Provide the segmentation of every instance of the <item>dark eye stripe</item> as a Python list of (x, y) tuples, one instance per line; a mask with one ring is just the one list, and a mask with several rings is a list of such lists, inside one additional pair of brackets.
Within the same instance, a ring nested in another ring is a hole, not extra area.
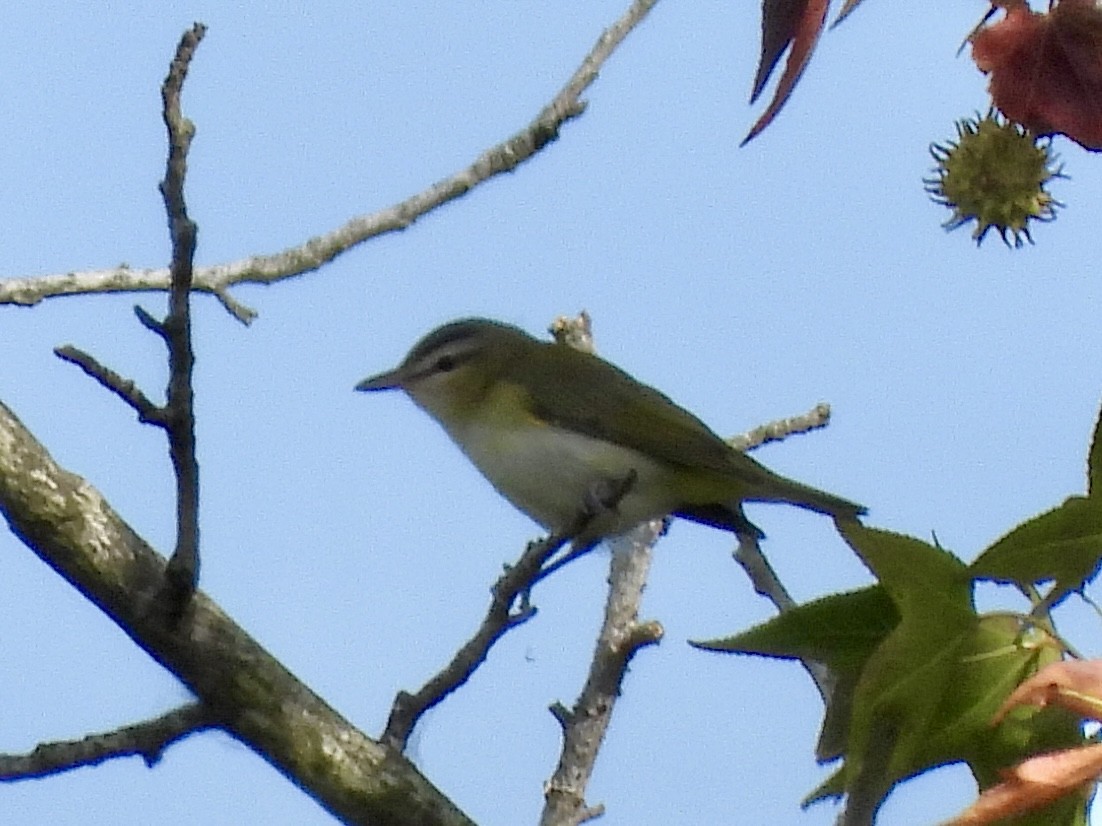
[(440, 347), (434, 352), (425, 352), (413, 368), (414, 374), (420, 377), (424, 377), (451, 372), (473, 358), (475, 354), (475, 350), (456, 350), (449, 348), (444, 348), (444, 352), (440, 352)]
[(458, 345), (473, 338), (475, 333), (467, 326), (458, 324), (446, 326), (432, 333), (416, 345), (407, 357), (411, 361), (420, 360), (433, 353), (438, 352), (446, 347), (450, 350), (454, 351)]

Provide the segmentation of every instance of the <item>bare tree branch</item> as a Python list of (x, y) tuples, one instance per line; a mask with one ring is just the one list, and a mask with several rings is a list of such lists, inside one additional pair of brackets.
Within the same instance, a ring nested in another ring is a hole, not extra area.
[[(768, 599), (782, 613), (795, 607), (797, 603), (791, 596), (762, 550), (757, 536), (748, 534), (738, 536), (738, 545), (732, 554), (733, 558), (745, 571), (756, 593)], [(826, 665), (810, 659), (800, 659), (801, 663), (814, 682), (824, 702), (829, 702), (836, 681), (834, 676)]]
[(155, 406), (136, 385), (98, 362), (94, 357), (71, 345), (55, 348), (55, 355), (77, 365), (137, 411), (141, 421), (158, 425), (166, 432), (177, 488), (177, 543), (166, 570), (164, 598), (179, 613), (197, 587), (200, 567), (198, 540), (199, 472), (196, 454), (192, 379), (194, 356), (191, 339), (190, 296), (197, 227), (188, 216), (184, 192), (188, 152), (195, 128), (181, 113), (180, 96), (190, 62), (207, 29), (198, 22), (182, 36), (162, 87), (163, 117), (169, 137), (165, 179), (160, 184), (166, 210), (172, 246), (171, 280), (168, 317), (161, 323), (138, 305), (134, 310), (142, 325), (159, 336), (168, 349), (169, 373), (165, 406)]
[(63, 360), (75, 364), (107, 390), (111, 391), (137, 412), (140, 421), (160, 425), (164, 423), (164, 409), (153, 403), (137, 386), (133, 380), (127, 379), (103, 365), (91, 355), (71, 345), (64, 345), (55, 348), (54, 353)]
[[(465, 683), (486, 658), (493, 645), (508, 631), (532, 618), (537, 610), (529, 601), (530, 589), (541, 579), (544, 566), (553, 555), (580, 533), (603, 511), (614, 508), (634, 484), (635, 475), (631, 474), (624, 480), (598, 480), (602, 498), (593, 497), (593, 501), (582, 503), (575, 524), (567, 531), (530, 544), (515, 564), (508, 567), (491, 589), (492, 597), (490, 607), (478, 630), (457, 652), (450, 662), (414, 694), (402, 690), (396, 695), (381, 742), (399, 751), (404, 750), (414, 727), (422, 715)], [(568, 559), (574, 559), (593, 547), (593, 542), (569, 554)], [(555, 563), (553, 570), (563, 566)]]
[(79, 740), (53, 742), (40, 744), (30, 753), (23, 755), (0, 755), (0, 781), (12, 781), (42, 777), (86, 766), (93, 766), (110, 759), (140, 755), (149, 767), (155, 765), (170, 745), (190, 735), (216, 726), (217, 722), (203, 704), (191, 703), (168, 712), (156, 718), (101, 734), (89, 735)]
[[(376, 212), (351, 219), (342, 226), (278, 253), (254, 256), (223, 264), (195, 269), (193, 290), (215, 295), (238, 320), (248, 324), (257, 313), (229, 297), (229, 288), (241, 284), (267, 284), (314, 271), (343, 253), (371, 238), (406, 229), (422, 216), (463, 195), (496, 175), (513, 171), (556, 139), (563, 125), (583, 113), (587, 104), (580, 97), (596, 79), (602, 66), (631, 31), (641, 22), (658, 0), (635, 0), (627, 11), (603, 33), (566, 84), (529, 125), (516, 134), (482, 153), (472, 164), (399, 203)], [(29, 277), (0, 279), (0, 304), (33, 305), (46, 298), (91, 293), (165, 291), (170, 287), (170, 270), (121, 266), (103, 270), (76, 271)]]
[(653, 547), (662, 532), (663, 520), (655, 520), (614, 541), (604, 618), (585, 686), (571, 711), (558, 704), (551, 709), (563, 728), (563, 744), (559, 764), (545, 788), (545, 805), (540, 822), (541, 826), (574, 826), (603, 814), (603, 806), (590, 807), (585, 804), (585, 790), (617, 700), (622, 691), (622, 683), (630, 660), (642, 647), (657, 644), (664, 633), (658, 622), (638, 622), (639, 608), (649, 569)]
[(522, 604), (515, 613), (512, 607), (520, 595), (524, 594), (546, 560), (567, 543), (570, 536), (551, 536), (530, 544), (522, 555), (495, 583), (491, 590), (491, 603), (478, 630), (456, 653), (449, 663), (414, 693), (399, 691), (393, 702), (386, 726), (379, 741), (399, 752), (404, 750), (415, 726), (425, 712), (439, 703), (465, 683), (486, 658), (491, 648), (506, 632), (533, 617), (536, 609), (529, 604)]
[[(767, 599), (782, 613), (796, 606), (796, 602), (791, 596), (761, 548), (757, 534), (738, 535), (738, 543), (732, 554), (733, 559), (741, 566), (747, 575), (755, 592)], [(829, 422), (831, 412), (829, 404), (819, 403), (806, 414), (775, 421), (755, 428), (747, 433), (729, 438), (727, 442), (737, 450), (750, 451), (768, 442), (783, 440), (790, 436), (809, 432), (826, 426)], [(829, 703), (836, 683), (836, 678), (826, 665), (809, 659), (801, 659), (801, 663), (812, 679), (825, 703)]]
[(190, 297), (197, 228), (188, 215), (184, 193), (188, 153), (195, 130), (193, 124), (182, 115), (180, 97), (192, 58), (206, 32), (204, 24), (196, 23), (181, 39), (162, 88), (163, 114), (169, 145), (165, 177), (160, 186), (166, 210), (172, 246), (171, 281), (168, 315), (163, 324), (164, 338), (168, 348), (169, 370), (165, 415), (171, 459), (177, 484), (177, 543), (165, 572), (170, 591), (165, 596), (181, 607), (197, 588), (200, 568), (198, 511), (199, 505), (199, 471), (196, 453), (192, 379), (194, 359), (191, 337)]
[[(659, 642), (663, 632), (658, 622), (639, 623), (638, 615), (654, 546), (665, 530), (666, 521), (660, 519), (638, 526), (626, 535), (611, 540), (612, 553), (605, 613), (586, 682), (572, 711), (557, 703), (550, 708), (563, 729), (563, 743), (557, 768), (545, 787), (545, 805), (541, 818), (541, 826), (576, 826), (603, 814), (603, 806), (590, 807), (585, 802), (585, 791), (611, 718), (629, 662), (639, 649)], [(575, 317), (558, 317), (549, 330), (559, 343), (592, 353), (595, 349), (590, 315), (583, 310)], [(568, 557), (541, 570), (540, 577), (567, 561)]]
[[(84, 480), (61, 469), (7, 408), (0, 403), (0, 509), (14, 532), (46, 562), (106, 613), (141, 647), (197, 694), (201, 701), (156, 720), (71, 743), (43, 744), (30, 755), (10, 757), (12, 777), (94, 763), (112, 756), (138, 753), (153, 762), (168, 744), (194, 730), (217, 725), (244, 742), (346, 823), (465, 824), (470, 822), (395, 751), (366, 738), (321, 701), (225, 616), (196, 586), (198, 573), (197, 468), (194, 457), (189, 292), (212, 292), (243, 322), (253, 314), (230, 298), (227, 288), (238, 283), (267, 283), (311, 271), (368, 238), (407, 227), (424, 214), (502, 172), (510, 171), (555, 140), (562, 125), (585, 111), (580, 96), (621, 41), (642, 20), (657, 0), (639, 0), (601, 37), (569, 82), (526, 129), (482, 154), (470, 167), (389, 209), (350, 221), (339, 229), (279, 254), (193, 271), (196, 228), (188, 216), (184, 198), (187, 152), (195, 129), (180, 112), (179, 97), (188, 66), (206, 28), (198, 24), (184, 35), (162, 90), (170, 148), (162, 190), (171, 233), (174, 258), (170, 270), (117, 269), (0, 281), (0, 303), (33, 304), (46, 297), (105, 291), (169, 290), (169, 313), (163, 324), (138, 307), (139, 320), (168, 343), (171, 373), (165, 407), (157, 407), (135, 386), (76, 348), (60, 348), (59, 355), (75, 363), (134, 408), (142, 419), (167, 429), (178, 482), (178, 534), (176, 551), (167, 565)], [(502, 614), (504, 631), (535, 613), (526, 600), (525, 587), (563, 540), (539, 545), (496, 588), (491, 613)], [(160, 598), (166, 573), (192, 598), (185, 613), (167, 609)], [(503, 630), (490, 629), (488, 646)]]
[(831, 411), (830, 404), (820, 402), (805, 414), (775, 421), (759, 426), (748, 432), (727, 439), (728, 444), (740, 451), (749, 451), (767, 443), (785, 440), (788, 436), (806, 433), (829, 425)]
[[(394, 751), (365, 738), (284, 669), (197, 590), (184, 613), (167, 609), (160, 597), (166, 573), (165, 562), (126, 525), (85, 481), (61, 469), (7, 408), (0, 404), (0, 509), (17, 535), (45, 561), (113, 619), (133, 640), (195, 692), (218, 725), (246, 743), (345, 822), (444, 824), (470, 822)], [(170, 270), (115, 270), (0, 281), (0, 303), (33, 304), (46, 297), (105, 291), (170, 290), (170, 312), (163, 324), (138, 307), (138, 319), (168, 343), (171, 377), (165, 407), (157, 407), (131, 383), (76, 348), (60, 348), (59, 355), (75, 363), (134, 408), (142, 418), (167, 429), (178, 480), (179, 542), (167, 570), (189, 595), (197, 582), (197, 489), (190, 376), (192, 361), (188, 297), (191, 289), (214, 293), (240, 320), (249, 321), (252, 313), (228, 296), (228, 286), (239, 283), (266, 283), (313, 270), (366, 239), (408, 226), (420, 216), (502, 172), (510, 171), (557, 138), (560, 126), (585, 111), (580, 96), (596, 78), (599, 68), (657, 0), (640, 0), (604, 34), (564, 88), (525, 130), (482, 154), (470, 167), (389, 209), (351, 221), (331, 233), (274, 256), (256, 257), (229, 265), (193, 271), (196, 227), (188, 217), (183, 194), (187, 152), (194, 130), (179, 109), (179, 95), (191, 58), (206, 29), (198, 24), (183, 37), (162, 90), (170, 150), (162, 190), (172, 236), (173, 260)], [(149, 755), (156, 747), (135, 741), (135, 731), (148, 735), (153, 724), (142, 725), (72, 744), (45, 744), (36, 757), (91, 761), (127, 749)], [(533, 551), (494, 599), (504, 606), (504, 629), (532, 615), (524, 586), (562, 541)], [(522, 602), (517, 613), (509, 613), (519, 594)], [(161, 744), (174, 734), (161, 731)]]
[(0, 510), (14, 533), (45, 562), (109, 616), (140, 647), (183, 682), (218, 719), (222, 728), (252, 749), (346, 824), (384, 823), (396, 826), (470, 826), (470, 821), (397, 752), (367, 738), (290, 673), (203, 593), (197, 591), (182, 617), (168, 616), (158, 597), (164, 581), (165, 562), (84, 479), (61, 468), (6, 406), (0, 403)]

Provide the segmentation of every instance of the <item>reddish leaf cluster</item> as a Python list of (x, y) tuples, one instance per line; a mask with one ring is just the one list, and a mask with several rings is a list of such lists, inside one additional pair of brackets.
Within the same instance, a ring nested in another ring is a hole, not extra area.
[[(809, 61), (825, 24), (830, 0), (762, 0), (762, 48), (751, 97), (751, 104), (759, 97), (785, 50), (792, 46), (784, 70), (770, 104), (743, 141), (742, 146), (755, 137), (769, 125), (787, 101)], [(844, 19), (862, 0), (846, 0), (834, 24)]]
[(995, 104), (1005, 116), (1039, 135), (1063, 134), (1091, 150), (1102, 150), (1102, 12), (1092, 0), (1055, 0), (1047, 14), (1032, 11), (1025, 0), (995, 0), (994, 4), (1005, 9), (1005, 16), (994, 24), (979, 28), (971, 37), (973, 59), (980, 70), (991, 75), (989, 90)]
[[(985, 826), (1037, 808), (1070, 794), (1084, 794), (1102, 773), (1102, 743), (1041, 754), (1030, 758), (1003, 772), (1003, 782), (986, 789), (972, 806), (950, 822), (947, 826)], [(993, 722), (998, 723), (1013, 709), (1022, 705), (1044, 706), (1051, 704), (1061, 705), (1088, 719), (1098, 720), (1102, 715), (1102, 661), (1067, 661), (1052, 664), (1021, 684), (1002, 705)]]

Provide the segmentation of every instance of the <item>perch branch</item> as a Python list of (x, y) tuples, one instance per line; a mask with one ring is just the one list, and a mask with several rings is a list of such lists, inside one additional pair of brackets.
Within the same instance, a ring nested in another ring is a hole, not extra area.
[(537, 610), (529, 601), (530, 590), (540, 578), (542, 569), (551, 557), (581, 532), (604, 509), (613, 509), (633, 485), (635, 477), (632, 473), (627, 480), (617, 480), (611, 485), (602, 485), (602, 493), (608, 497), (584, 503), (574, 525), (567, 531), (530, 544), (514, 565), (508, 567), (491, 589), (491, 603), (478, 630), (456, 653), (448, 664), (415, 693), (401, 691), (396, 695), (381, 742), (399, 751), (404, 750), (413, 729), (422, 715), (464, 684), (485, 660), (494, 644), (508, 631), (532, 618)]
[(560, 704), (552, 705), (552, 713), (563, 728), (563, 743), (558, 766), (545, 787), (545, 803), (540, 826), (573, 826), (602, 815), (603, 806), (588, 806), (585, 802), (585, 791), (616, 702), (622, 691), (622, 683), (631, 659), (643, 647), (657, 644), (664, 633), (658, 622), (639, 622), (638, 615), (654, 546), (662, 531), (662, 519), (635, 528), (627, 535), (614, 540), (604, 617), (586, 682), (573, 708), (568, 710)]
[[(665, 520), (655, 520), (637, 527), (626, 535), (611, 540), (612, 554), (605, 611), (586, 682), (573, 708), (568, 710), (559, 702), (551, 706), (552, 713), (562, 727), (563, 741), (558, 765), (545, 787), (545, 806), (541, 816), (541, 826), (575, 826), (603, 815), (603, 805), (590, 806), (585, 803), (585, 791), (611, 718), (629, 662), (642, 647), (659, 643), (663, 632), (658, 622), (639, 622), (638, 615), (654, 545), (665, 530)], [(558, 343), (592, 353), (595, 349), (590, 316), (584, 310), (575, 317), (558, 317), (549, 329)], [(571, 557), (569, 556), (540, 571), (541, 578)]]

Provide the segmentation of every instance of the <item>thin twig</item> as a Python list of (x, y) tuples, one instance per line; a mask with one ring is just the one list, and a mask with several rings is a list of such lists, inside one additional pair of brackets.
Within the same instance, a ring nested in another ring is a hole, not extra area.
[[(769, 600), (781, 614), (797, 605), (760, 547), (758, 534), (740, 533), (732, 557), (745, 571), (755, 592)], [(748, 452), (766, 443), (783, 440), (792, 435), (805, 433), (827, 426), (831, 413), (829, 404), (819, 403), (805, 414), (768, 423), (743, 434), (729, 438), (727, 442), (735, 449)], [(825, 703), (829, 703), (836, 681), (835, 676), (825, 664), (809, 659), (801, 659), (801, 663), (812, 679)]]
[[(566, 84), (524, 129), (482, 153), (472, 164), (397, 204), (369, 214), (353, 218), (340, 227), (274, 254), (252, 256), (228, 263), (195, 269), (192, 291), (214, 294), (241, 323), (250, 324), (257, 312), (230, 298), (229, 288), (241, 284), (267, 284), (312, 272), (345, 252), (374, 237), (406, 229), (424, 215), (461, 196), (495, 176), (515, 170), (556, 139), (562, 126), (582, 114), (587, 106), (581, 98), (620, 43), (645, 17), (658, 0), (636, 0), (625, 14), (603, 33)], [(39, 276), (0, 279), (0, 304), (33, 305), (47, 298), (94, 293), (166, 291), (171, 286), (170, 270), (162, 268), (132, 268), (126, 265), (102, 270), (72, 271)]]
[[(789, 593), (760, 547), (758, 536), (751, 534), (739, 534), (738, 545), (732, 554), (733, 558), (745, 571), (756, 593), (768, 599), (782, 613), (795, 607), (796, 603)], [(824, 702), (829, 702), (836, 680), (829, 668), (821, 663), (810, 659), (800, 659), (801, 663), (814, 682)]]
[(585, 528), (605, 511), (616, 508), (623, 496), (631, 490), (635, 480), (635, 473), (622, 480), (600, 480), (596, 486), (600, 488), (600, 496), (582, 504), (576, 521), (568, 530), (529, 545), (515, 564), (508, 567), (491, 589), (491, 603), (478, 630), (456, 653), (448, 664), (415, 693), (401, 691), (396, 695), (381, 742), (400, 751), (404, 750), (413, 729), (422, 715), (465, 683), (486, 658), (491, 648), (505, 633), (535, 616), (537, 609), (530, 603), (530, 592), (540, 577), (545, 564), (570, 541), (584, 532)]
[(531, 579), (537, 574), (544, 562), (567, 543), (571, 537), (563, 535), (550, 537), (530, 544), (515, 564), (507, 568), (491, 589), (491, 603), (483, 620), (475, 634), (458, 650), (449, 663), (414, 693), (399, 691), (394, 700), (385, 729), (380, 738), (381, 743), (402, 752), (405, 748), (412, 732), (422, 715), (464, 684), (487, 657), (490, 649), (506, 632), (533, 617), (537, 610), (526, 601), (514, 613), (513, 604), (529, 589)]
[(71, 345), (64, 345), (55, 348), (54, 353), (63, 360), (75, 364), (102, 386), (115, 394), (137, 412), (140, 421), (159, 425), (164, 425), (164, 409), (153, 403), (137, 386), (133, 380), (123, 378), (121, 375), (103, 365), (89, 354)]
[(216, 720), (206, 707), (199, 703), (191, 703), (152, 719), (104, 733), (89, 735), (77, 740), (40, 743), (31, 752), (21, 755), (0, 755), (0, 781), (14, 781), (43, 777), (82, 767), (95, 765), (111, 759), (140, 755), (150, 768), (156, 764), (170, 745), (190, 735), (217, 726)]
[(792, 435), (806, 433), (824, 427), (829, 423), (831, 412), (830, 405), (822, 402), (803, 415), (779, 420), (762, 425), (748, 432), (727, 439), (728, 444), (740, 451), (750, 451), (764, 444), (776, 441), (781, 441)]
[(161, 338), (167, 342), (167, 332), (164, 323), (156, 319), (147, 311), (139, 305), (134, 305), (133, 310), (140, 323), (148, 330)]
[(162, 88), (163, 114), (169, 145), (165, 177), (160, 186), (165, 205), (172, 244), (171, 287), (169, 295), (169, 313), (162, 325), (169, 355), (169, 378), (166, 403), (166, 416), (171, 458), (177, 482), (177, 541), (166, 570), (170, 601), (179, 607), (195, 592), (198, 582), (200, 564), (198, 516), (199, 471), (196, 459), (192, 375), (194, 360), (191, 338), (190, 301), (197, 228), (188, 215), (184, 193), (188, 154), (195, 126), (182, 115), (180, 96), (190, 63), (206, 31), (204, 24), (196, 23), (181, 39)]
[(190, 62), (207, 28), (198, 22), (182, 36), (162, 87), (163, 113), (169, 144), (165, 177), (160, 186), (165, 205), (172, 244), (172, 259), (168, 317), (161, 323), (141, 307), (133, 308), (141, 324), (164, 340), (168, 351), (169, 375), (165, 406), (157, 406), (133, 383), (70, 344), (55, 349), (56, 356), (75, 364), (138, 412), (140, 421), (160, 426), (167, 434), (177, 489), (177, 544), (166, 568), (165, 606), (177, 615), (197, 588), (199, 572), (198, 530), (198, 468), (195, 445), (192, 377), (194, 358), (191, 340), (190, 301), (197, 227), (187, 214), (184, 192), (188, 152), (195, 128), (181, 113), (180, 95)]

